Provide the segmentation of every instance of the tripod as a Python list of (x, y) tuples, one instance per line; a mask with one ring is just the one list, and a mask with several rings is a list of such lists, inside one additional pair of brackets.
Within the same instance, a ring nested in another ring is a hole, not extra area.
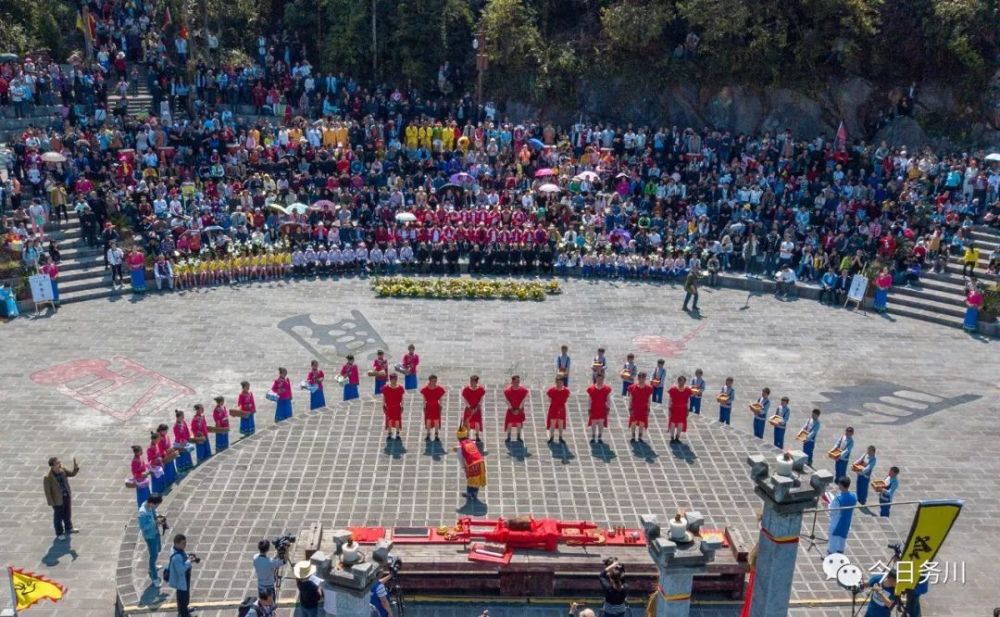
[(809, 536), (803, 536), (809, 539), (809, 543), (806, 549), (808, 551), (820, 544), (828, 543), (828, 538), (816, 535), (816, 527), (818, 512), (818, 510), (813, 510), (813, 520), (811, 526)]

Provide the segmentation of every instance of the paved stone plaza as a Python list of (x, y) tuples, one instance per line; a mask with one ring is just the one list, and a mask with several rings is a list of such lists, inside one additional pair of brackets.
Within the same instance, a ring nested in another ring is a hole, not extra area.
[[(966, 582), (934, 585), (924, 603), (926, 615), (976, 615), (997, 607), (995, 554), (1000, 545), (1000, 483), (996, 475), (1000, 381), (995, 343), (921, 322), (829, 309), (810, 301), (779, 302), (770, 297), (750, 297), (738, 291), (702, 292), (700, 320), (679, 310), (683, 292), (665, 285), (568, 282), (563, 294), (539, 303), (375, 299), (364, 281), (312, 281), (210, 289), (132, 301), (128, 296), (67, 307), (52, 317), (8, 323), (0, 329), (6, 359), (0, 370), (6, 429), (0, 435), (0, 455), (5, 465), (0, 505), (0, 554), (7, 563), (45, 574), (70, 588), (61, 604), (33, 607), (32, 614), (111, 615), (117, 585), (127, 605), (155, 601), (137, 566), (144, 550), (134, 528), (134, 494), (123, 487), (132, 444), (146, 445), (149, 427), (172, 420), (172, 411), (223, 393), (232, 403), (241, 379), (251, 380), (258, 399), (258, 434), (193, 472), (167, 496), (164, 511), (204, 561), (194, 574), (194, 602), (240, 600), (252, 587), (251, 559), (258, 538), (297, 531), (316, 519), (328, 524), (436, 525), (458, 517), (459, 469), (453, 455), (427, 450), (418, 430), (420, 402), (408, 397), (403, 445), (386, 449), (370, 380), (363, 377), (361, 401), (341, 406), (335, 383), (328, 386), (329, 410), (308, 413), (306, 394), (296, 390), (295, 420), (270, 429), (272, 407), (263, 397), (279, 365), (288, 366), (294, 384), (304, 378), (310, 358), (320, 357), (329, 376), (349, 350), (363, 362), (381, 345), (395, 362), (410, 342), (417, 345), (423, 376), (435, 371), (449, 391), (443, 448), (451, 446), (459, 391), (471, 372), (479, 373), (488, 390), (486, 447), (491, 473), (480, 515), (530, 514), (634, 525), (639, 512), (668, 513), (678, 506), (698, 508), (711, 526), (731, 525), (753, 540), (758, 506), (744, 461), (748, 453), (774, 450), (751, 437), (747, 404), (769, 385), (774, 400), (789, 395), (796, 430), (814, 405), (825, 411), (817, 452), (828, 450), (847, 424), (855, 425), (857, 451), (871, 442), (879, 447), (879, 471), (902, 467), (899, 500), (961, 497), (967, 506), (938, 561), (964, 565)], [(656, 413), (648, 449), (632, 449), (624, 432), (625, 412), (617, 378), (608, 449), (592, 449), (583, 430), (582, 386), (597, 346), (607, 347), (612, 376), (630, 350), (644, 371), (664, 356), (670, 377), (701, 367), (712, 395), (727, 374), (737, 379), (733, 427), (718, 426), (712, 396), (690, 427), (687, 446), (668, 446), (662, 412)], [(82, 470), (74, 481), (74, 523), (83, 530), (68, 542), (55, 542), (40, 483), (49, 455), (78, 459)], [(543, 390), (551, 383), (558, 346), (568, 343), (574, 363), (568, 446), (551, 448), (545, 443)], [(849, 557), (867, 566), (887, 557), (886, 542), (905, 538), (913, 507), (899, 506), (888, 521), (859, 511), (848, 544)], [(533, 390), (524, 452), (503, 444), (500, 391), (513, 371)], [(803, 540), (793, 597), (797, 602), (850, 600), (820, 574), (820, 551)], [(738, 614), (733, 606), (699, 608), (702, 616)], [(480, 614), (478, 604), (466, 613), (424, 608), (411, 614)], [(809, 608), (794, 614), (842, 614), (845, 610)]]

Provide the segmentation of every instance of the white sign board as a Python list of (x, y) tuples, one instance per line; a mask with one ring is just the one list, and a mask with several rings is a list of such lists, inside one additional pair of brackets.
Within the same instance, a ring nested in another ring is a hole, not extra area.
[(160, 123), (164, 126), (168, 126), (168, 127), (172, 125), (172, 118), (171, 113), (170, 104), (168, 100), (160, 101)]
[(37, 304), (52, 303), (54, 299), (52, 286), (50, 278), (44, 274), (37, 274), (29, 277), (29, 284), (31, 291), (33, 303)]
[(868, 284), (868, 278), (860, 274), (856, 274), (853, 278), (847, 297), (847, 301), (854, 301), (860, 303), (863, 301)]

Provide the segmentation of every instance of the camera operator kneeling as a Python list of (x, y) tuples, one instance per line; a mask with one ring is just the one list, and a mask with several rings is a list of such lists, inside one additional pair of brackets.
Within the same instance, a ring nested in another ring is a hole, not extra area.
[(276, 608), (273, 592), (267, 590), (259, 592), (257, 601), (249, 607), (243, 617), (271, 617), (274, 615)]
[(625, 615), (628, 611), (627, 600), (628, 590), (624, 580), (624, 567), (616, 558), (612, 557), (604, 561), (605, 569), (598, 575), (604, 594), (604, 602), (601, 616), (614, 617)]

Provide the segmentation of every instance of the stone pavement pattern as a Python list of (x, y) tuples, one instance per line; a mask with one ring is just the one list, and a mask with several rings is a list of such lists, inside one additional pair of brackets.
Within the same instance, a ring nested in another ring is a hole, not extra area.
[[(738, 392), (732, 429), (700, 422), (691, 429), (708, 442), (747, 444), (750, 425), (746, 405), (766, 384), (777, 397), (791, 396), (794, 428), (814, 404), (825, 410), (818, 452), (827, 450), (847, 423), (856, 426), (857, 445), (878, 444), (881, 471), (898, 464), (903, 471), (898, 499), (964, 497), (968, 504), (939, 561), (966, 562), (966, 584), (936, 586), (925, 603), (931, 615), (983, 615), (996, 604), (994, 557), (1000, 545), (1000, 481), (985, 469), (998, 456), (996, 351), (993, 344), (918, 322), (831, 310), (808, 301), (782, 303), (766, 297), (751, 299), (749, 310), (740, 310), (747, 295), (733, 291), (703, 292), (700, 321), (679, 311), (680, 291), (641, 284), (569, 281), (564, 294), (541, 303), (469, 302), (375, 299), (362, 281), (267, 283), (251, 289), (213, 289), (146, 299), (85, 303), (38, 321), (21, 320), (2, 326), (6, 362), (0, 364), (0, 385), (6, 429), (0, 435), (0, 453), (6, 472), (0, 484), (0, 553), (7, 563), (42, 572), (71, 589), (61, 605), (32, 608), (32, 614), (111, 614), (115, 581), (130, 573), (116, 570), (119, 543), (137, 540), (125, 527), (134, 517), (134, 496), (123, 487), (131, 443), (145, 444), (148, 428), (220, 392), (234, 399), (241, 378), (253, 382), (262, 413), (257, 425), (267, 427), (271, 411), (263, 396), (278, 364), (289, 367), (294, 381), (303, 379), (309, 359), (320, 353), (329, 374), (346, 338), (304, 347), (312, 338), (298, 316), (308, 316), (316, 325), (348, 320), (369, 324), (396, 360), (415, 342), (426, 374), (436, 372), (455, 397), (471, 371), (481, 374), (497, 406), (500, 386), (516, 371), (535, 392), (527, 441), (533, 456), (522, 462), (508, 456), (499, 433), (499, 408), (488, 414), (496, 428), (486, 437), (490, 459), (511, 470), (493, 478), (485, 493), (490, 515), (543, 507), (534, 514), (629, 521), (651, 501), (667, 509), (686, 501), (705, 512), (708, 521), (752, 526), (756, 503), (746, 495), (750, 484), (745, 474), (709, 482), (724, 453), (695, 452), (710, 477), (668, 479), (687, 464), (670, 454), (661, 421), (652, 430), (653, 462), (634, 456), (618, 427), (611, 443), (617, 457), (608, 463), (594, 458), (578, 423), (570, 433), (570, 448), (576, 457), (566, 464), (546, 447), (541, 433), (544, 411), (539, 392), (550, 383), (559, 343), (568, 343), (575, 363), (570, 388), (580, 388), (595, 347), (607, 346), (613, 375), (626, 352), (635, 351), (640, 369), (651, 370), (656, 357), (665, 355), (670, 376), (703, 367), (711, 394), (725, 375), (734, 375)], [(231, 529), (236, 539), (205, 545), (191, 532), (196, 551), (221, 565), (247, 561), (258, 536), (301, 528), (301, 520), (327, 510), (343, 521), (436, 523), (457, 506), (457, 464), (425, 457), (416, 437), (417, 410), (410, 405), (405, 456), (387, 455), (367, 427), (381, 427), (372, 404), (361, 403), (343, 430), (352, 437), (334, 442), (321, 412), (256, 436), (192, 475), (166, 501), (176, 530)], [(303, 440), (279, 442), (289, 456), (325, 443), (357, 456), (320, 472), (334, 478), (338, 467), (408, 479), (402, 491), (343, 490), (340, 504), (327, 503), (327, 493), (296, 494), (296, 484), (276, 480), (294, 475), (291, 461), (246, 459), (252, 446), (315, 424)], [(125, 357), (169, 380), (141, 373), (115, 393), (92, 396), (75, 381), (61, 387), (32, 375), (64, 362)], [(74, 522), (84, 530), (67, 544), (51, 541), (51, 516), (39, 489), (47, 456), (78, 457), (83, 471), (74, 482)], [(847, 550), (859, 562), (880, 553), (883, 538), (905, 536), (912, 511), (901, 506), (888, 522), (860, 514)], [(819, 556), (801, 553), (795, 597), (835, 597), (841, 592), (817, 576)], [(239, 576), (252, 577), (248, 567), (237, 576), (211, 565), (195, 576), (195, 596), (233, 587)], [(259, 512), (253, 494), (236, 496), (238, 487), (252, 481), (263, 490), (273, 482), (279, 511)], [(228, 484), (214, 510), (203, 499), (188, 513), (183, 499), (198, 499), (192, 487), (207, 482)], [(228, 460), (247, 466), (243, 474), (213, 476)], [(668, 477), (654, 496), (632, 489)], [(148, 401), (135, 407), (147, 385), (160, 385)], [(559, 494), (547, 489), (568, 479), (580, 480)], [(296, 414), (303, 415), (306, 397), (296, 391)], [(435, 478), (449, 478), (449, 485), (422, 488)], [(235, 510), (250, 512), (237, 523), (226, 517)], [(704, 405), (708, 419), (717, 413), (709, 398)], [(339, 324), (339, 334), (367, 324)], [(612, 500), (602, 485), (615, 486)]]

